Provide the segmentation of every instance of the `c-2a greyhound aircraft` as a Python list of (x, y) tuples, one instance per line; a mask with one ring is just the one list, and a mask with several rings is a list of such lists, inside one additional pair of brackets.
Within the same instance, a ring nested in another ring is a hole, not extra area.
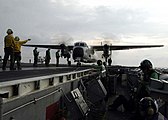
[(80, 66), (81, 64), (81, 62), (88, 63), (92, 63), (97, 62), (97, 59), (95, 57), (95, 51), (103, 51), (102, 56), (103, 58), (104, 56), (106, 63), (108, 58), (111, 54), (109, 53), (114, 50), (124, 50), (133, 49), (142, 48), (159, 47), (163, 47), (163, 45), (110, 45), (106, 44), (102, 45), (97, 45), (89, 46), (85, 43), (87, 42), (77, 42), (73, 44), (75, 45), (70, 45), (66, 46), (65, 44), (55, 45), (43, 45), (27, 44), (26, 44), (22, 46), (35, 47), (45, 48), (56, 49), (60, 49), (61, 51), (61, 57), (62, 55), (65, 59), (66, 58), (71, 55), (69, 54), (72, 53), (72, 55), (74, 62), (77, 62), (77, 66)]

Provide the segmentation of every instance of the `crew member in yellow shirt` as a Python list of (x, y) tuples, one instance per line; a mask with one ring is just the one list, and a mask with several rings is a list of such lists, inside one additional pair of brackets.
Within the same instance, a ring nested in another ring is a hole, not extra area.
[(21, 61), (20, 63), (21, 59), (21, 46), (27, 42), (31, 40), (32, 39), (24, 40), (20, 41), (20, 39), (17, 35), (15, 38), (15, 42), (14, 53), (14, 62), (17, 61), (17, 69), (20, 70), (21, 70)]
[(4, 54), (5, 52), (3, 60), (2, 70), (6, 70), (6, 65), (9, 58), (10, 56), (10, 70), (14, 70), (14, 51), (15, 41), (13, 36), (13, 32), (12, 29), (8, 29), (6, 33), (7, 33), (7, 34), (4, 39)]

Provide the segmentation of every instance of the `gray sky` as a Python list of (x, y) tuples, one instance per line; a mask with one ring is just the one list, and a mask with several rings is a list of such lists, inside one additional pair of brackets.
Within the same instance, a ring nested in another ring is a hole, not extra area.
[[(14, 36), (20, 36), (21, 39), (25, 39), (29, 38), (33, 39), (28, 43), (43, 44), (56, 44), (64, 42), (64, 43), (71, 44), (75, 41), (86, 41), (91, 44), (99, 44), (105, 41), (109, 41), (113, 44), (162, 44), (166, 46), (163, 48), (143, 49), (137, 50), (121, 51), (113, 52), (113, 63), (123, 65), (138, 65), (144, 59), (149, 59), (153, 62), (155, 67), (168, 67), (167, 61), (168, 57), (167, 49), (168, 40), (167, 42), (168, 34), (168, 15), (167, 0), (9, 0), (0, 0), (0, 49), (1, 47), (0, 55), (4, 56), (3, 55), (3, 40), (7, 29), (10, 28), (14, 30)], [(32, 53), (32, 48), (28, 48), (22, 47), (22, 60), (26, 62), (28, 61), (28, 58), (33, 58)], [(44, 55), (45, 49), (39, 49), (41, 57)], [(55, 62), (54, 55), (54, 50), (52, 50), (52, 62)]]

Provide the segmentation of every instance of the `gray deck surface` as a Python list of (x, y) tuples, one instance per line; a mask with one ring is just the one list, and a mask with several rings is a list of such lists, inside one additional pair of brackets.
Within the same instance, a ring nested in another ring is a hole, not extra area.
[(42, 65), (38, 67), (32, 67), (32, 64), (24, 64), (26, 65), (22, 65), (22, 70), (18, 70), (10, 71), (8, 67), (7, 67), (5, 71), (3, 71), (0, 67), (0, 82), (15, 80), (19, 79), (28, 78), (43, 76), (55, 74), (59, 74), (64, 73), (76, 71), (80, 70), (89, 69), (89, 67), (79, 67), (71, 66), (73, 67), (64, 66), (56, 67), (53, 65), (52, 65), (49, 67), (44, 67), (44, 64), (42, 67)]

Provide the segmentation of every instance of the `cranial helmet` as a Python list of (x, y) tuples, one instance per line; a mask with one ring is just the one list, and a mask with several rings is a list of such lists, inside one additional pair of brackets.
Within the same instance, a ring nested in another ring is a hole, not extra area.
[(7, 32), (7, 34), (13, 34), (13, 33), (12, 29), (8, 29)]
[(17, 35), (15, 38), (16, 41), (19, 41), (20, 39)]
[(140, 69), (148, 68), (148, 69), (153, 67), (151, 62), (150, 61), (146, 59), (147, 60), (143, 60), (140, 64)]
[(102, 61), (100, 60), (97, 61), (98, 66), (101, 66), (102, 65)]
[(150, 97), (145, 97), (141, 99), (139, 103), (139, 108), (141, 116), (151, 116), (158, 112), (158, 105), (156, 101)]

